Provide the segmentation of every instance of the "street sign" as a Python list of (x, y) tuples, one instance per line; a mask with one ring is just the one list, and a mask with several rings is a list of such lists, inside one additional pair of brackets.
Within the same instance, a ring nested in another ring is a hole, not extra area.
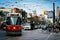
[(53, 11), (47, 11), (47, 17), (49, 18), (53, 18)]

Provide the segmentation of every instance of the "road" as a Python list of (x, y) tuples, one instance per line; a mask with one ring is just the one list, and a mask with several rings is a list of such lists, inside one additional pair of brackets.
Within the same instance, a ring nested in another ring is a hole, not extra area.
[(60, 40), (60, 33), (56, 33), (45, 31), (40, 30), (42, 29), (37, 29), (35, 30), (22, 30), (22, 36), (6, 36), (6, 32), (5, 31), (1, 31), (0, 29), (0, 40)]

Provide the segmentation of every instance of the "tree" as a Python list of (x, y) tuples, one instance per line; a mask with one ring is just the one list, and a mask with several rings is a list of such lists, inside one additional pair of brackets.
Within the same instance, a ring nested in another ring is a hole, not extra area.
[(25, 18), (27, 13), (25, 12), (27, 11), (22, 11), (22, 17), (24, 17)]
[(23, 22), (25, 22), (26, 14), (27, 14), (26, 11), (22, 10), (22, 18)]

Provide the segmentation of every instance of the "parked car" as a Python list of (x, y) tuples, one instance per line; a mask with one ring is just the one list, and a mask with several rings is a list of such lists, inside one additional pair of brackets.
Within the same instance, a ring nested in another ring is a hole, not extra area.
[(23, 26), (24, 29), (31, 29), (31, 27), (30, 23), (24, 23)]
[(40, 27), (44, 30), (48, 29), (47, 28), (47, 25), (40, 25)]
[(35, 25), (32, 23), (25, 23), (24, 25), (23, 23), (23, 28), (26, 29), (33, 29), (31, 30), (35, 29)]
[(35, 25), (35, 29), (41, 28), (40, 24), (36, 24), (38, 25)]

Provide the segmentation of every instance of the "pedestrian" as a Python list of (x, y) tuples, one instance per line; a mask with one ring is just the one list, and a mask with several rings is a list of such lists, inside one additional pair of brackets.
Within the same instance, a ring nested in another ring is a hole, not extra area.
[(33, 21), (30, 22), (31, 28), (33, 30), (35, 26), (33, 22)]

